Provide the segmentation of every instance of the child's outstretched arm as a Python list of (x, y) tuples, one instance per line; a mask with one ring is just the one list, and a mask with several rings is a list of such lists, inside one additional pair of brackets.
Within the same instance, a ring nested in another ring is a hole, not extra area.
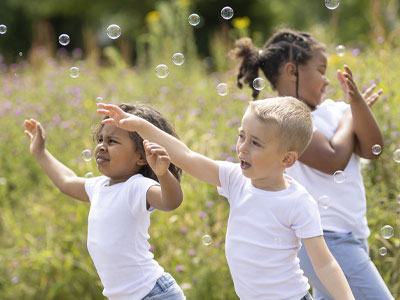
[(336, 260), (332, 255), (327, 246), (322, 235), (316, 237), (302, 239), (302, 242), (305, 247), (314, 268), (314, 269), (322, 283), (334, 299), (339, 300), (355, 300), (349, 285), (343, 272)]
[(149, 122), (139, 117), (125, 112), (116, 105), (98, 103), (98, 113), (108, 116), (109, 118), (102, 121), (103, 125), (109, 123), (126, 130), (135, 131), (143, 138), (155, 142), (165, 148), (169, 155), (172, 162), (173, 163), (184, 171), (205, 182), (216, 186), (220, 186), (219, 175), (219, 168), (217, 163), (212, 159), (190, 150), (184, 143), (153, 125)]
[[(379, 91), (371, 96), (370, 99), (365, 99), (358, 89), (353, 79), (352, 73), (349, 67), (345, 64), (344, 69), (345, 73), (338, 70), (338, 77), (342, 82), (346, 84), (348, 100), (350, 104), (353, 118), (353, 124), (354, 132), (356, 136), (355, 149), (354, 151), (361, 157), (369, 159), (374, 159), (379, 156), (371, 152), (373, 145), (378, 144), (383, 148), (383, 137), (378, 124), (370, 108), (378, 99), (382, 92)], [(371, 87), (366, 96), (368, 97), (374, 89)]]
[(34, 119), (24, 120), (25, 134), (30, 140), (30, 152), (37, 160), (41, 167), (48, 176), (60, 191), (78, 200), (88, 202), (89, 200), (85, 190), (85, 179), (78, 177), (75, 173), (60, 162), (45, 148), (45, 132), (41, 124)]
[(147, 162), (157, 176), (160, 186), (154, 186), (149, 189), (147, 193), (147, 201), (148, 205), (160, 210), (168, 211), (177, 208), (181, 203), (183, 199), (182, 191), (178, 181), (168, 169), (170, 162), (169, 156), (165, 149), (156, 143), (151, 143), (147, 140), (144, 140), (143, 143), (146, 155)]

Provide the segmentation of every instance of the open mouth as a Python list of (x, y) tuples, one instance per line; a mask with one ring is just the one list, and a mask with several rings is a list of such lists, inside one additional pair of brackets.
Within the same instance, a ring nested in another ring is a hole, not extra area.
[(96, 163), (98, 164), (102, 164), (109, 161), (109, 160), (104, 157), (100, 156), (99, 155), (96, 159)]
[(252, 165), (243, 160), (240, 160), (240, 167), (245, 170), (246, 169), (250, 168), (251, 166)]

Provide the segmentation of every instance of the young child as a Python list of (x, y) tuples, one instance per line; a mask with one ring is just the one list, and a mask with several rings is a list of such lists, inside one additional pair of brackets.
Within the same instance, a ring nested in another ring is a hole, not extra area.
[[(158, 143), (168, 151), (172, 162), (196, 178), (218, 187), (218, 192), (229, 200), (230, 212), (226, 237), (226, 255), (237, 295), (244, 300), (284, 300), (312, 299), (308, 292), (309, 286), (300, 268), (297, 253), (300, 247), (301, 237), (319, 277), (329, 291), (339, 300), (354, 299), (341, 269), (327, 248), (323, 238), (317, 205), (302, 186), (284, 173), (285, 169), (292, 166), (309, 143), (312, 133), (312, 121), (307, 107), (292, 97), (285, 97), (251, 102), (242, 119), (237, 141), (236, 150), (240, 163), (216, 161), (192, 151), (182, 142), (160, 130), (146, 120), (125, 112), (114, 105), (99, 104), (98, 113), (110, 116), (103, 123), (138, 132), (142, 137)], [(156, 154), (160, 151), (157, 145), (150, 142), (146, 144), (147, 151)]]
[[(327, 67), (327, 59), (324, 45), (313, 39), (309, 34), (290, 30), (280, 30), (268, 40), (261, 50), (257, 49), (248, 37), (238, 40), (232, 55), (242, 59), (237, 85), (242, 86), (241, 79), (253, 89), (253, 98), (258, 97), (258, 91), (253, 88), (252, 84), (260, 69), (280, 96), (294, 96), (308, 106), (313, 118), (315, 129), (310, 145), (292, 168), (285, 171), (306, 188), (315, 199), (322, 199), (326, 202), (319, 209), (326, 243), (341, 267), (356, 299), (375, 299), (384, 300), (393, 298), (369, 256), (367, 239), (370, 233), (366, 217), (366, 200), (359, 158), (374, 159), (378, 157), (371, 149), (375, 144), (383, 148), (383, 139), (378, 125), (370, 109), (382, 92), (373, 93), (375, 85), (371, 86), (364, 95), (360, 94), (354, 82), (351, 70), (348, 66), (344, 66), (344, 72), (337, 70), (339, 81), (349, 104), (327, 100), (322, 102), (323, 93), (329, 82), (325, 75)], [(316, 276), (306, 251), (303, 247), (299, 252), (300, 264), (312, 286), (315, 298), (328, 300), (332, 298)], [(346, 178), (344, 183), (336, 183), (333, 175), (337, 170), (343, 170)]]
[[(164, 272), (163, 268), (153, 259), (153, 255), (150, 251), (148, 228), (150, 224), (150, 212), (154, 209), (168, 211), (179, 207), (183, 197), (179, 182), (181, 170), (170, 163), (168, 153), (161, 147), (151, 143), (158, 151), (153, 153), (143, 147), (148, 141), (143, 141), (137, 133), (125, 130), (110, 124), (100, 124), (93, 137), (97, 143), (94, 153), (99, 172), (104, 176), (87, 179), (78, 176), (49, 153), (45, 146), (45, 131), (39, 122), (32, 119), (24, 121), (25, 133), (30, 140), (30, 152), (37, 160), (44, 171), (60, 191), (78, 200), (91, 203), (88, 221), (88, 234), (87, 247), (104, 287), (103, 294), (110, 299), (127, 300), (149, 300), (158, 298), (176, 300), (186, 299), (182, 291), (170, 274)], [(121, 104), (120, 109), (145, 119), (167, 134), (176, 136), (172, 127), (161, 114), (149, 106), (142, 104), (129, 105)]]

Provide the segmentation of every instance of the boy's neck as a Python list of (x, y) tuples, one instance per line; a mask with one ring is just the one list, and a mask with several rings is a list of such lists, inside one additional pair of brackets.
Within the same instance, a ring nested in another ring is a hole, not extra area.
[(282, 174), (276, 177), (266, 179), (266, 178), (259, 180), (255, 179), (251, 179), (251, 182), (253, 186), (259, 189), (269, 191), (279, 191), (284, 190), (290, 187), (290, 183), (287, 181), (282, 172)]

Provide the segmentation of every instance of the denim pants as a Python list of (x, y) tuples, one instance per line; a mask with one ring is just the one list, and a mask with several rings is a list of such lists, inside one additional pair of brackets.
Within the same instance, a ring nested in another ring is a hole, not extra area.
[(299, 300), (313, 300), (312, 295), (311, 297), (310, 293), (307, 293), (304, 297)]
[[(394, 299), (375, 266), (369, 256), (369, 250), (367, 240), (363, 239), (357, 239), (353, 237), (352, 233), (341, 233), (328, 231), (324, 231), (324, 237), (328, 247), (342, 269), (350, 286), (356, 300), (392, 300)], [(333, 300), (317, 276), (313, 268), (310, 260), (304, 247), (301, 247), (298, 256), (300, 260), (300, 266), (313, 289), (313, 295), (316, 300)]]
[(184, 295), (182, 290), (176, 282), (174, 278), (168, 273), (164, 273), (156, 282), (154, 287), (147, 296), (146, 296), (141, 300), (185, 300), (186, 298)]

